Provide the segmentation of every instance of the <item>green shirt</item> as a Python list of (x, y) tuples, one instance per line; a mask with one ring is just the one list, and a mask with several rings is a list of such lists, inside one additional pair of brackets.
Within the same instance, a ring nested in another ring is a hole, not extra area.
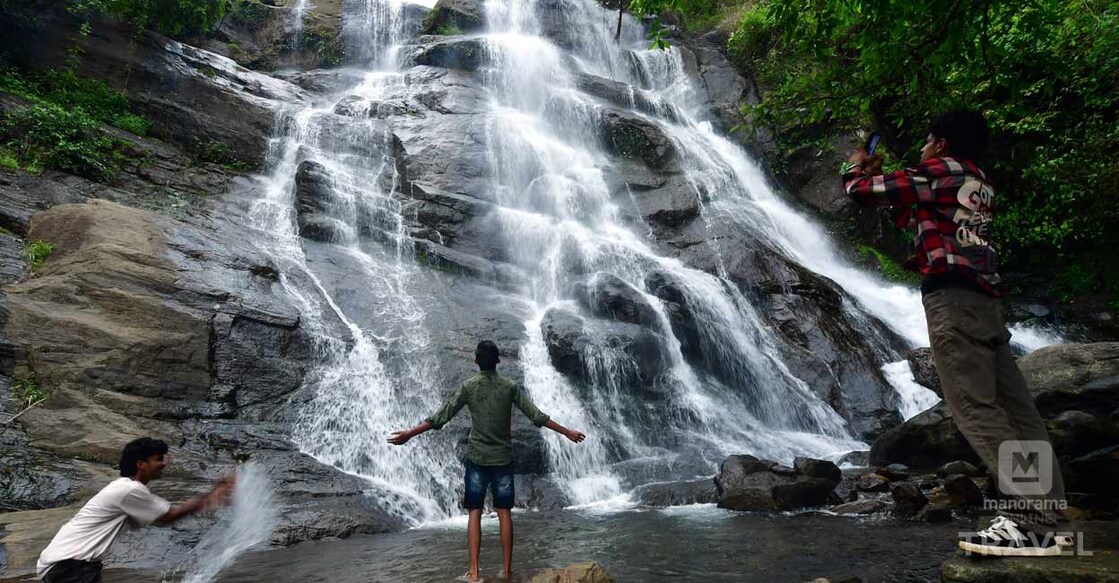
[(447, 423), (466, 405), (469, 409), (472, 420), (467, 457), (474, 464), (489, 466), (512, 464), (511, 416), (514, 404), (539, 428), (549, 421), (549, 416), (540, 411), (531, 401), (518, 384), (502, 377), (495, 371), (484, 371), (465, 381), (436, 413), (426, 419), (435, 429), (440, 429)]

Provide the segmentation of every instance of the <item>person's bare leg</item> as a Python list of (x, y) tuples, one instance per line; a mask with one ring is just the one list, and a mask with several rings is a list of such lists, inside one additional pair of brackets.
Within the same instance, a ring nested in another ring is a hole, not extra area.
[(468, 577), (473, 580), (480, 579), (480, 570), (479, 566), (481, 539), (481, 523), (482, 509), (472, 509), (469, 511), (468, 530), (469, 562), (470, 565)]
[(512, 577), (511, 571), (513, 546), (514, 542), (514, 532), (512, 518), (510, 509), (496, 509), (499, 520), (501, 544), (503, 553), (504, 567), (504, 576), (510, 581)]

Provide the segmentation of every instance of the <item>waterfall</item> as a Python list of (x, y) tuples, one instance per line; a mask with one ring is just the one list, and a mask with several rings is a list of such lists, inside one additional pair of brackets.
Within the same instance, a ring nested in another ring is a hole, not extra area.
[[(521, 326), (518, 357), (530, 397), (554, 419), (590, 435), (578, 446), (549, 431), (544, 436), (550, 470), (576, 505), (619, 497), (667, 465), (669, 480), (711, 475), (727, 454), (744, 453), (787, 461), (798, 455), (824, 457), (867, 446), (788, 361), (789, 345), (759, 302), (732, 282), (736, 250), (712, 246), (713, 264), (702, 270), (670, 252), (631, 216), (632, 189), (620, 196), (603, 133), (605, 121), (621, 107), (585, 93), (579, 82), (591, 75), (625, 87), (626, 122), (656, 129), (672, 143), (674, 178), (698, 202), (702, 233), (741, 232), (763, 253), (824, 277), (844, 291), (838, 308), (851, 326), (849, 334), (881, 364), (900, 360), (894, 335), (910, 347), (928, 344), (919, 294), (911, 288), (889, 284), (848, 262), (821, 227), (777, 197), (756, 163), (708, 123), (704, 94), (679, 49), (649, 50), (641, 24), (626, 16), (619, 41), (614, 41), (614, 15), (592, 0), (491, 0), (485, 3), (486, 28), (464, 39), (482, 48), (481, 63), (470, 79), (478, 84), (479, 103), (462, 103), (478, 121), (476, 139), (484, 170), (469, 174), (489, 211), (476, 226), (503, 270), (492, 296)], [(402, 3), (396, 0), (346, 3), (346, 34), (361, 65), (361, 80), (307, 107), (287, 110), (278, 121), (265, 191), (250, 213), (280, 271), (283, 288), (302, 313), (301, 325), (314, 341), (319, 363), (308, 375), (292, 436), (300, 449), (328, 464), (364, 478), (390, 511), (415, 524), (456, 514), (462, 476), (450, 434), (435, 431), (398, 448), (384, 443), (389, 431), (409, 427), (433, 411), (453, 388), (442, 384), (447, 331), (431, 325), (432, 310), (442, 310), (425, 266), (415, 261), (420, 237), (412, 229), (411, 192), (404, 192), (398, 152), (425, 129), (423, 118), (388, 99), (415, 98), (417, 79), (431, 72), (409, 70)], [(639, 323), (606, 321), (586, 314), (586, 292), (613, 284), (647, 309)], [(549, 327), (562, 320), (581, 336), (582, 381), (557, 370), (548, 343)], [(627, 352), (619, 330), (636, 335), (656, 364), (653, 376)], [(924, 404), (919, 393), (901, 404), (907, 415)], [(681, 309), (687, 309), (688, 338), (678, 327)], [(299, 190), (317, 192), (313, 200), (297, 197)], [(1032, 346), (1047, 342), (1034, 333)]]

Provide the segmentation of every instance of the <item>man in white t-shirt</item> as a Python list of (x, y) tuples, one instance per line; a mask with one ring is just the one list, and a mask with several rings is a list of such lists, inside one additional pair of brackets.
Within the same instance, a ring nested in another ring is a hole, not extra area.
[(101, 560), (124, 528), (138, 528), (154, 524), (168, 524), (190, 514), (227, 503), (232, 487), (232, 477), (223, 478), (210, 492), (175, 507), (149, 491), (147, 483), (162, 477), (163, 470), (169, 465), (168, 446), (165, 442), (149, 438), (139, 438), (129, 443), (123, 448), (120, 463), (120, 478), (110, 483), (84, 505), (78, 513), (62, 527), (39, 557), (36, 574), (48, 583), (101, 583)]

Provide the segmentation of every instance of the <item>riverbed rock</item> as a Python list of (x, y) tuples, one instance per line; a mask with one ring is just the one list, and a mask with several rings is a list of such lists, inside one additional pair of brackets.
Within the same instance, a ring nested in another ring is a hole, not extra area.
[(951, 504), (958, 506), (977, 506), (981, 505), (984, 499), (983, 493), (975, 483), (973, 479), (967, 476), (959, 474), (948, 475), (944, 480), (944, 491), (949, 497)]
[(842, 473), (837, 465), (831, 461), (807, 458), (803, 457), (798, 457), (794, 459), (794, 468), (797, 475), (801, 475), (829, 480), (836, 484), (840, 482), (842, 478)]
[(608, 574), (601, 566), (593, 562), (572, 564), (561, 569), (555, 569), (544, 571), (534, 576), (528, 583), (614, 583), (615, 579)]
[(776, 463), (758, 459), (749, 455), (732, 455), (723, 462), (714, 480), (719, 497), (717, 506), (731, 510), (752, 511), (791, 510), (825, 504), (837, 484), (833, 480), (808, 475), (788, 476), (773, 472)]
[(718, 492), (712, 479), (706, 478), (697, 480), (678, 482), (649, 484), (638, 487), (634, 492), (634, 497), (646, 506), (659, 507), (679, 506), (683, 505), (717, 503), (719, 497)]
[(829, 509), (837, 514), (846, 515), (857, 515), (872, 514), (882, 512), (888, 509), (889, 505), (885, 502), (880, 500), (867, 498), (845, 503), (833, 507)]
[(959, 460), (946, 463), (936, 470), (936, 475), (943, 478), (957, 474), (972, 477), (978, 477), (984, 475), (982, 471), (974, 465), (968, 462)]
[(941, 568), (941, 582), (946, 583), (1031, 583), (1035, 582), (1058, 583), (1119, 583), (1119, 560), (1113, 551), (1096, 551), (1092, 556), (1025, 558), (993, 560), (987, 557), (969, 557), (960, 551)]
[(909, 482), (903, 482), (892, 486), (890, 490), (891, 496), (895, 503), (895, 511), (904, 516), (911, 516), (915, 514), (929, 503), (928, 499), (917, 485)]

